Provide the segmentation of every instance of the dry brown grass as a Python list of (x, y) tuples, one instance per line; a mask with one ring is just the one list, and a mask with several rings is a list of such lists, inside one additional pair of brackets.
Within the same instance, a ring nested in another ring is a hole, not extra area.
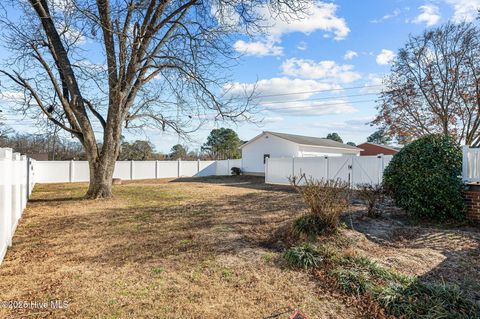
[(178, 182), (163, 180), (130, 182), (114, 186), (115, 199), (100, 201), (81, 200), (87, 184), (63, 184), (37, 185), (15, 235), (13, 244), (0, 268), (0, 300), (20, 300), (35, 301), (68, 300), (68, 307), (64, 309), (0, 309), (0, 318), (262, 318), (284, 307), (301, 308), (311, 318), (356, 318), (359, 314), (344, 302), (321, 287), (309, 273), (292, 270), (282, 264), (272, 234), (305, 209), (298, 195), (277, 187), (260, 185), (259, 180), (243, 177), (196, 179), (185, 179)]

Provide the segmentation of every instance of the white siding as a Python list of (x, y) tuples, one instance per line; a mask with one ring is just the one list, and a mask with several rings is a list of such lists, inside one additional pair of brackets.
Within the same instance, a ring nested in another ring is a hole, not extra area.
[(331, 157), (349, 155), (359, 155), (360, 151), (344, 149), (339, 149), (323, 147), (312, 146), (308, 146), (300, 145), (299, 148), (299, 152), (298, 156), (301, 157), (314, 157), (327, 156)]
[(298, 156), (299, 149), (297, 144), (270, 134), (266, 134), (261, 136), (256, 140), (247, 145), (242, 148), (242, 155), (243, 165), (242, 170), (245, 172), (264, 173), (264, 160), (263, 158), (264, 154), (270, 154), (270, 158), (287, 157), (291, 157)]

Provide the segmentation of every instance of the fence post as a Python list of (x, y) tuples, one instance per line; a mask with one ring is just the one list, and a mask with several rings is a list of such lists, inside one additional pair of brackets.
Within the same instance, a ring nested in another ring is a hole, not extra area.
[(292, 156), (292, 175), (290, 176), (295, 177), (295, 158), (296, 157)]
[(11, 246), (12, 234), (13, 209), (12, 204), (12, 173), (13, 169), (12, 156), (12, 149), (8, 148), (0, 148), (0, 262), (1, 262), (6, 252), (7, 246)]
[(21, 177), (20, 184), (21, 212), (20, 214), (23, 214), (23, 210), (26, 208), (27, 200), (27, 173), (26, 169), (27, 163), (27, 156), (25, 155), (21, 155), (20, 158), (20, 175)]
[(132, 160), (130, 160), (130, 180), (133, 180), (134, 176), (134, 161)]
[(74, 161), (72, 160), (70, 160), (69, 171), (69, 181), (70, 183), (74, 182)]
[(230, 159), (227, 159), (227, 170), (226, 174), (227, 176), (230, 175)]
[(379, 167), (378, 182), (379, 186), (382, 182), (383, 180), (384, 165), (384, 154), (380, 154), (376, 157), (379, 159)]
[(20, 167), (20, 153), (15, 152), (12, 156), (12, 207), (11, 234), (14, 233), (17, 226), (17, 223), (20, 217), (22, 208), (21, 207), (20, 181), (21, 180)]
[(180, 157), (177, 161), (177, 177), (178, 179), (181, 175), (181, 161)]
[(155, 163), (155, 179), (158, 179), (159, 173), (158, 175), (159, 171), (158, 173), (159, 167), (158, 160), (156, 160)]
[(199, 174), (200, 170), (200, 159), (197, 159), (197, 176)]
[(325, 158), (325, 176), (327, 182), (329, 179), (329, 157), (327, 156), (323, 157)]
[(468, 159), (469, 159), (468, 155), (469, 151), (469, 147), (468, 145), (464, 145), (462, 148), (462, 179), (464, 182), (468, 182), (469, 178), (468, 173)]

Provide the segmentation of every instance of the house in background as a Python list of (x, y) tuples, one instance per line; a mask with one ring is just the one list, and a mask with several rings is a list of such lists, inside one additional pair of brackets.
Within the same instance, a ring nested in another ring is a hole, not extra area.
[(242, 156), (242, 170), (247, 173), (264, 173), (264, 166), (266, 158), (285, 157), (305, 157), (328, 156), (339, 156), (350, 155), (359, 156), (362, 149), (324, 138), (304, 136), (266, 131), (265, 131), (241, 146)]
[(399, 152), (399, 149), (387, 145), (383, 145), (366, 142), (357, 146), (363, 150), (360, 152), (360, 156), (367, 156), (383, 154), (384, 155), (394, 155)]

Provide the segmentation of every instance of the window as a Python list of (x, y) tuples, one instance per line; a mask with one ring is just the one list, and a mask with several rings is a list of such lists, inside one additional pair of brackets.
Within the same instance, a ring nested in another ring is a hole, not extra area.
[(263, 161), (264, 165), (266, 162), (266, 158), (270, 158), (270, 154), (264, 154), (263, 157)]

